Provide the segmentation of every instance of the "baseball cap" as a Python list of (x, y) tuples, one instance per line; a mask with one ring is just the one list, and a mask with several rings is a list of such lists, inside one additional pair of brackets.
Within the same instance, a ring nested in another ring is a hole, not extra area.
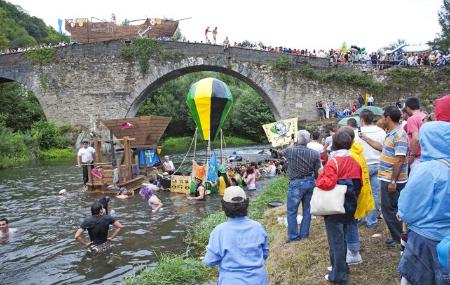
[(225, 202), (232, 203), (240, 203), (247, 199), (246, 195), (244, 191), (241, 187), (237, 186), (231, 186), (227, 188), (226, 187), (224, 194), (223, 199)]

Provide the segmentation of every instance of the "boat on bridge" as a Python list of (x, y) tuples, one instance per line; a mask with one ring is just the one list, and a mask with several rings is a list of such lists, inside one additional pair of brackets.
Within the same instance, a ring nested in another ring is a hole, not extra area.
[[(79, 43), (91, 43), (114, 40), (120, 39), (125, 40), (131, 40), (137, 38), (153, 38), (157, 39), (164, 38), (172, 38), (179, 24), (179, 20), (174, 20), (155, 18), (137, 19), (139, 20), (126, 21), (122, 24), (118, 24), (114, 21), (100, 20), (91, 16), (91, 19), (85, 18), (65, 19), (65, 28), (71, 35), (71, 41)], [(145, 21), (140, 24), (131, 24), (137, 21)]]

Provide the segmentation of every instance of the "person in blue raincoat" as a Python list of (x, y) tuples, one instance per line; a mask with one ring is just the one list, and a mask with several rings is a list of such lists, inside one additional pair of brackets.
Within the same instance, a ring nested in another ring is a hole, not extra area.
[(407, 183), (401, 192), (398, 204), (398, 217), (407, 224), (409, 229), (406, 247), (399, 264), (398, 270), (403, 277), (402, 284), (422, 284), (433, 285), (448, 284), (448, 269), (439, 264), (436, 247), (438, 243), (450, 234), (450, 122), (428, 122), (421, 127), (419, 140), (422, 151), (421, 162), (412, 169)]

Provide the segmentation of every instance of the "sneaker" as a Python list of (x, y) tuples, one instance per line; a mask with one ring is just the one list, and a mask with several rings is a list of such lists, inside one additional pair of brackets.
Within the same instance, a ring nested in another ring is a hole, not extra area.
[(389, 239), (385, 241), (385, 243), (388, 248), (393, 248), (397, 246), (400, 243), (392, 239)]
[(325, 280), (330, 282), (329, 278), (329, 274), (327, 274), (324, 276)]
[(284, 242), (287, 244), (288, 243), (292, 243), (300, 241), (302, 239), (298, 239), (290, 240), (292, 239), (288, 239)]
[(362, 263), (362, 258), (359, 252), (358, 252), (355, 254), (354, 254), (350, 252), (346, 257), (346, 261), (348, 265), (354, 265)]
[(328, 266), (327, 269), (330, 273), (332, 270), (332, 266)]

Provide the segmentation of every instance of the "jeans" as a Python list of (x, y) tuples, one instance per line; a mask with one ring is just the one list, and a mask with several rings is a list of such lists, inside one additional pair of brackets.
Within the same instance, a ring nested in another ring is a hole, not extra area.
[(368, 165), (368, 167), (370, 179), (371, 188), (373, 196), (375, 203), (375, 209), (369, 212), (369, 213), (365, 219), (367, 223), (368, 227), (372, 225), (377, 224), (377, 211), (380, 209), (379, 202), (380, 182), (378, 178), (378, 171), (379, 165), (377, 164), (370, 164), (372, 165)]
[[(289, 181), (288, 189), (287, 202), (287, 211), (288, 233), (288, 240), (295, 240), (308, 238), (311, 220), (310, 207), (310, 202), (315, 184), (314, 178), (312, 177), (301, 179), (294, 179)], [(300, 233), (297, 222), (297, 218), (298, 208), (301, 201), (302, 203), (303, 216), (300, 227)]]
[(439, 262), (437, 255), (436, 248), (438, 241), (434, 241), (418, 234), (413, 231), (409, 231), (407, 244), (398, 266), (398, 272), (412, 284), (442, 285), (449, 284), (449, 272), (448, 268), (444, 268)]
[(329, 281), (340, 284), (346, 284), (348, 276), (347, 277), (348, 267), (346, 260), (347, 246), (345, 238), (347, 234), (349, 225), (333, 221), (333, 220), (328, 217), (324, 218), (327, 236), (329, 248), (330, 264), (331, 262), (332, 269), (328, 276)]
[(396, 215), (398, 211), (398, 199), (401, 191), (404, 187), (406, 183), (397, 184), (396, 192), (392, 193), (388, 192), (388, 186), (389, 182), (384, 181), (380, 181), (381, 185), (381, 205), (382, 213), (391, 235), (392, 239), (400, 243), (400, 239), (402, 231), (402, 223), (397, 219)]
[(348, 223), (348, 231), (346, 234), (347, 247), (350, 251), (355, 252), (359, 252), (360, 248), (359, 230), (358, 229), (357, 220), (353, 220), (349, 225)]
[[(89, 165), (82, 165), (83, 175), (83, 183), (85, 186), (87, 182), (88, 184), (89, 178), (89, 171), (91, 171), (91, 166)], [(90, 163), (89, 161), (88, 163)]]

